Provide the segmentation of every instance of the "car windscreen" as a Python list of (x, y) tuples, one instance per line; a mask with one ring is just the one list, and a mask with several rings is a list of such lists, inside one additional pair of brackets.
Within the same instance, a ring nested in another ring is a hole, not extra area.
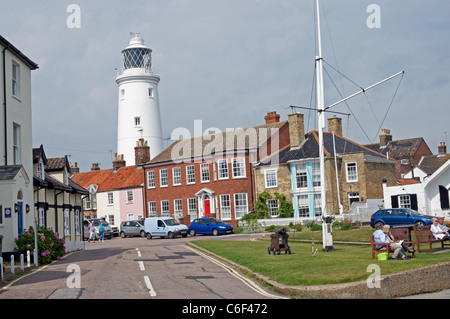
[(180, 225), (180, 223), (174, 219), (168, 219), (164, 220), (164, 223), (168, 226), (173, 226)]
[(414, 210), (410, 209), (405, 209), (407, 212), (408, 213), (413, 216), (421, 216), (423, 215), (418, 212)]
[(214, 218), (210, 217), (212, 218), (208, 218), (210, 222), (216, 224), (223, 223), (220, 219)]

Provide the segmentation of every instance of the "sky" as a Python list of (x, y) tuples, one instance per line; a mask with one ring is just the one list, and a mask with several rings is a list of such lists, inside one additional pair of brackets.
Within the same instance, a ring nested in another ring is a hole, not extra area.
[[(264, 115), (275, 110), (284, 121), (292, 111), (290, 105), (315, 109), (314, 62), (317, 54), (314, 0), (135, 0), (126, 1), (48, 0), (0, 0), (0, 34), (40, 66), (32, 73), (33, 147), (44, 146), (47, 157), (61, 157), (65, 155), (83, 171), (88, 171), (93, 163), (99, 163), (102, 169), (112, 168), (113, 155), (117, 148), (117, 124), (118, 90), (115, 79), (122, 62), (121, 51), (129, 44), (130, 32), (138, 32), (152, 51), (152, 66), (158, 69), (161, 79), (158, 88), (164, 138), (169, 138), (175, 128), (184, 127), (194, 133), (194, 120), (201, 120), (203, 129), (215, 126), (221, 130), (249, 127), (264, 124)], [(325, 98), (326, 106), (403, 70), (404, 76), (398, 76), (329, 110), (351, 115), (326, 114), (343, 118), (343, 136), (362, 144), (377, 143), (381, 128), (390, 129), (394, 140), (423, 137), (433, 153), (437, 154), (438, 142), (447, 141), (449, 130), (448, 94), (450, 87), (450, 2), (446, 0), (421, 1), (417, 0), (322, 0), (320, 6)], [(317, 111), (301, 109), (305, 116), (305, 132), (317, 129)], [(73, 11), (70, 4), (76, 4), (80, 11)]]

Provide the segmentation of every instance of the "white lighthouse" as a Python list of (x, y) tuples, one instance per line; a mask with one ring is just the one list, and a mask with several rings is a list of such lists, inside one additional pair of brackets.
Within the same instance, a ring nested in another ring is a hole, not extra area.
[(135, 35), (130, 41), (129, 46), (122, 51), (123, 57), (123, 64), (122, 69), (118, 71), (116, 82), (118, 85), (118, 135), (117, 154), (123, 154), (127, 165), (135, 165), (135, 147), (138, 140), (143, 139), (147, 141), (150, 147), (150, 159), (162, 152), (163, 144), (162, 129), (159, 104), (158, 89), (158, 84), (160, 80), (158, 72), (152, 68), (151, 59), (151, 54), (152, 50), (144, 45), (144, 41), (139, 35)]

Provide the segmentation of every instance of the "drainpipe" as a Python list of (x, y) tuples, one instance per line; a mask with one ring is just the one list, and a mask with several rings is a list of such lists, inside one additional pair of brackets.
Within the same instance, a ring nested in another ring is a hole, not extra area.
[(3, 50), (2, 49), (3, 59), (3, 95), (4, 115), (4, 161), (5, 161), (4, 165), (6, 166), (8, 165), (7, 148), (7, 104), (6, 97), (7, 99), (6, 88), (6, 58), (5, 54), (6, 55), (5, 51), (9, 49), (9, 42)]

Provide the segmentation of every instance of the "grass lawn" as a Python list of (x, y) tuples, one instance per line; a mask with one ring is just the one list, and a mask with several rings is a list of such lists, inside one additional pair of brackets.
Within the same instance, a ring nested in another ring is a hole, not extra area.
[[(373, 272), (367, 272), (367, 267), (372, 264), (380, 265), (382, 275), (415, 268), (446, 261), (450, 261), (450, 251), (442, 254), (417, 253), (412, 260), (404, 261), (380, 261), (371, 259), (371, 245), (356, 245), (334, 244), (335, 251), (323, 252), (321, 242), (321, 232), (314, 232), (315, 242), (315, 248), (319, 248), (316, 255), (312, 256), (312, 244), (294, 240), (304, 236), (311, 240), (311, 232), (303, 231), (289, 236), (291, 240), (289, 244), (292, 251), (291, 255), (282, 252), (278, 255), (268, 254), (269, 241), (249, 241), (203, 240), (192, 241), (197, 245), (266, 276), (280, 283), (288, 285), (313, 285), (342, 283), (365, 280)], [(343, 231), (333, 231), (333, 240), (338, 241), (342, 240), (367, 242), (368, 237), (373, 231), (365, 228), (357, 230)], [(435, 245), (440, 248), (440, 243)]]

